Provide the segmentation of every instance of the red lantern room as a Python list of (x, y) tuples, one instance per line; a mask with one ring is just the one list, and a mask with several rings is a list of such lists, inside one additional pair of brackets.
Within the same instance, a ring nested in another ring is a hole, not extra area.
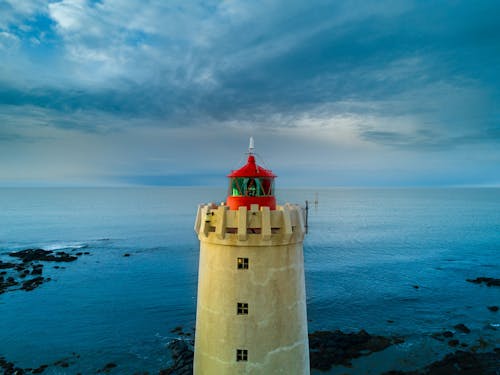
[(241, 206), (245, 206), (249, 209), (252, 204), (256, 204), (260, 206), (267, 206), (272, 210), (276, 210), (276, 200), (274, 194), (274, 178), (276, 177), (271, 170), (266, 169), (256, 164), (255, 158), (253, 154), (253, 138), (250, 138), (249, 154), (247, 164), (237, 170), (232, 171), (228, 176), (230, 180), (229, 189), (229, 193), (227, 199), (227, 204), (231, 210), (237, 210)]

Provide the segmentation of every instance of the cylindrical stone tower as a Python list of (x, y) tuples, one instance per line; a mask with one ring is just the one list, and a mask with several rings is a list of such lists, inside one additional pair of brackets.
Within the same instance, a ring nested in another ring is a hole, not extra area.
[(303, 242), (305, 231), (304, 211), (300, 206), (288, 204), (277, 206), (273, 191), (275, 174), (256, 164), (251, 147), (246, 165), (230, 174), (230, 192), (226, 203), (199, 205), (195, 226), (200, 242), (199, 273), (194, 368), (194, 375), (276, 374), (301, 375), (310, 374), (304, 273)]

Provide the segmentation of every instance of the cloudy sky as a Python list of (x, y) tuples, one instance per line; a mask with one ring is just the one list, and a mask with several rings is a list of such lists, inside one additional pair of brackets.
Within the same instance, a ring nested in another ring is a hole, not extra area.
[(499, 1), (353, 0), (348, 1), (284, 0), (220, 1), (129, 0), (0, 0), (0, 186), (99, 186), (136, 184), (153, 185), (225, 185), (225, 175), (242, 162), (251, 134), (255, 139), (256, 151), (279, 177), (279, 186), (423, 186), (500, 185), (500, 5)]

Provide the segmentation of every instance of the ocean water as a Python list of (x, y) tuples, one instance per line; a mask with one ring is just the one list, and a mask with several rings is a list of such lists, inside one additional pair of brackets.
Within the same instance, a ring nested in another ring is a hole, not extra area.
[[(19, 290), (0, 294), (0, 355), (22, 367), (35, 367), (66, 359), (70, 367), (50, 366), (43, 374), (91, 374), (113, 361), (118, 366), (112, 373), (131, 374), (141, 371), (156, 373), (172, 361), (166, 345), (177, 335), (171, 330), (181, 325), (185, 332), (192, 333), (195, 322), (198, 255), (198, 241), (192, 229), (198, 203), (224, 201), (225, 188), (42, 188), (0, 189), (0, 260), (10, 261), (9, 252), (30, 248), (90, 253), (71, 263), (45, 264), (43, 276), (53, 279), (30, 292)], [(454, 349), (430, 336), (434, 333), (452, 329), (455, 324), (463, 323), (472, 330), (470, 334), (456, 333), (455, 338), (480, 350), (491, 350), (500, 344), (500, 312), (491, 312), (486, 306), (500, 305), (500, 289), (466, 282), (467, 278), (483, 276), (500, 277), (500, 189), (361, 189), (334, 188), (281, 190), (277, 201), (299, 203), (310, 200), (309, 233), (304, 244), (309, 331), (339, 329), (348, 332), (364, 329), (370, 333), (402, 337), (405, 341), (384, 351), (354, 360), (352, 368), (334, 367), (330, 374), (375, 374), (392, 369), (415, 369), (440, 358)]]

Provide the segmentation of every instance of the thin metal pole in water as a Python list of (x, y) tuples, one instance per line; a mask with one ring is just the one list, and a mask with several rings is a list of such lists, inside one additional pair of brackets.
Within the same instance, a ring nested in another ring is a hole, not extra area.
[(305, 233), (308, 234), (308, 213), (309, 209), (308, 200), (306, 200), (305, 203), (305, 209), (306, 213), (305, 218)]

